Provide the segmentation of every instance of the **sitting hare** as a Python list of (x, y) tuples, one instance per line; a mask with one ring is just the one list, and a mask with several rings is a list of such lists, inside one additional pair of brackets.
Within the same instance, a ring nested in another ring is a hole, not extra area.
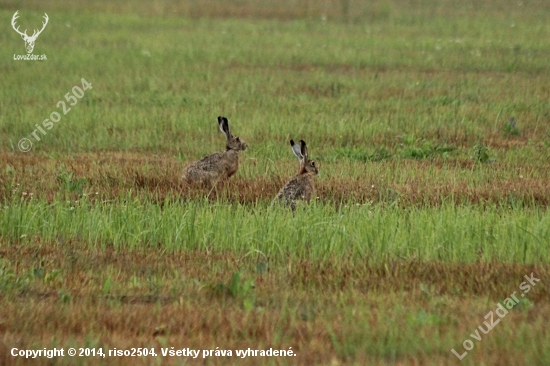
[(307, 150), (306, 143), (302, 140), (300, 140), (300, 146), (296, 145), (293, 140), (289, 140), (294, 153), (300, 162), (300, 168), (298, 174), (289, 180), (285, 185), (278, 193), (274, 201), (278, 201), (286, 205), (290, 205), (293, 211), (296, 207), (296, 200), (304, 200), (309, 202), (311, 198), (315, 196), (315, 188), (313, 180), (314, 175), (318, 174), (318, 169), (315, 163), (315, 161), (309, 160)]
[(218, 121), (220, 130), (225, 134), (227, 139), (226, 146), (226, 150), (221, 152), (215, 153), (207, 156), (198, 161), (189, 164), (184, 170), (182, 178), (190, 185), (201, 185), (211, 188), (216, 182), (225, 180), (237, 172), (239, 164), (238, 159), (239, 151), (247, 149), (247, 143), (238, 137), (231, 134), (227, 118), (219, 116)]

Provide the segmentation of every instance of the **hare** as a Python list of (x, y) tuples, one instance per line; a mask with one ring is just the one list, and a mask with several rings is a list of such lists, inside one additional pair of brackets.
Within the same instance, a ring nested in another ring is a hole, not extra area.
[(278, 201), (286, 205), (290, 205), (293, 211), (296, 207), (296, 200), (303, 200), (309, 202), (315, 194), (315, 188), (313, 180), (313, 176), (318, 174), (318, 168), (314, 160), (309, 160), (306, 144), (303, 140), (300, 140), (300, 147), (292, 140), (289, 141), (293, 152), (300, 162), (300, 168), (298, 174), (289, 180), (285, 185), (278, 193), (274, 201)]
[(239, 155), (239, 151), (244, 151), (247, 147), (247, 143), (238, 137), (231, 134), (227, 118), (219, 116), (218, 119), (219, 128), (226, 136), (226, 150), (221, 152), (215, 153), (207, 156), (198, 161), (189, 164), (184, 170), (182, 178), (190, 185), (202, 185), (210, 188), (218, 181), (226, 180), (237, 172), (239, 165), (238, 159)]

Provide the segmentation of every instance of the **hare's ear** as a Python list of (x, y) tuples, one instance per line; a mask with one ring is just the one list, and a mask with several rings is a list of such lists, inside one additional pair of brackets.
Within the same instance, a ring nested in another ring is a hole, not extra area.
[(301, 161), (303, 159), (303, 155), (302, 155), (300, 147), (292, 140), (290, 140), (290, 142), (293, 152), (297, 158)]
[(303, 157), (307, 159), (308, 155), (307, 149), (305, 141), (301, 140), (300, 141), (300, 150)]
[(231, 135), (229, 126), (227, 118), (219, 116), (218, 119), (219, 127), (221, 131), (221, 132), (225, 134), (228, 140), (231, 138)]

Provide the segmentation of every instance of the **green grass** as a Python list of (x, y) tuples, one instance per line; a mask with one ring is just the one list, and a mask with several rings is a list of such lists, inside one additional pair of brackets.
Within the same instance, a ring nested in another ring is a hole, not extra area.
[(392, 204), (388, 206), (350, 203), (336, 208), (330, 205), (315, 204), (293, 213), (277, 207), (271, 208), (261, 205), (250, 207), (225, 203), (165, 201), (160, 204), (138, 201), (130, 197), (103, 203), (91, 204), (85, 197), (76, 202), (65, 203), (60, 200), (53, 204), (42, 201), (13, 203), (0, 210), (0, 217), (5, 224), (0, 230), (1, 237), (24, 242), (40, 239), (53, 242), (60, 238), (78, 238), (94, 247), (112, 246), (117, 250), (146, 251), (151, 247), (161, 247), (168, 251), (181, 250), (229, 251), (239, 255), (255, 252), (263, 253), (277, 263), (288, 253), (294, 258), (321, 261), (342, 259), (350, 254), (358, 262), (369, 260), (376, 263), (403, 258), (413, 258), (429, 261), (457, 262), (494, 261), (514, 263), (549, 263), (550, 217), (547, 210), (500, 209), (493, 206), (482, 208), (447, 205), (435, 208), (411, 207), (403, 209)]
[[(23, 53), (22, 41), (15, 35), (2, 37), (4, 80), (0, 101), (4, 150), (16, 149), (18, 138), (29, 136), (35, 125), (57, 110), (56, 103), (85, 77), (94, 87), (34, 148), (39, 151), (88, 151), (94, 149), (167, 151), (193, 159), (220, 147), (215, 118), (220, 114), (227, 115), (236, 133), (249, 140), (255, 155), (275, 159), (288, 155), (283, 142), (296, 135), (307, 137), (313, 150), (324, 156), (336, 145), (360, 145), (372, 140), (385, 145), (394, 145), (396, 136), (404, 134), (429, 139), (435, 144), (456, 143), (453, 139), (460, 137), (460, 147), (469, 148), (479, 139), (498, 133), (512, 115), (518, 120), (518, 129), (538, 143), (549, 143), (547, 90), (549, 27), (530, 16), (507, 21), (499, 17), (479, 18), (419, 15), (420, 21), (411, 23), (408, 15), (400, 14), (390, 20), (368, 21), (346, 24), (315, 19), (286, 21), (246, 21), (239, 19), (192, 19), (97, 13), (90, 17), (72, 13), (52, 14), (52, 20), (37, 42), (37, 52), (49, 53), (48, 62), (15, 62), (9, 58), (14, 52)], [(548, 159), (548, 149), (530, 159)], [(3, 11), (4, 17), (9, 19), (10, 11)], [(505, 156), (506, 162), (517, 157)]]

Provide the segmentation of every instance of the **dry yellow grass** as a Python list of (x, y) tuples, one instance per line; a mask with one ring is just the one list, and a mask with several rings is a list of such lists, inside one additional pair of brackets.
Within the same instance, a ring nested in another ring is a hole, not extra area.
[[(109, 200), (129, 191), (134, 195), (162, 201), (167, 197), (179, 197), (183, 199), (198, 198), (207, 195), (213, 200), (222, 198), (235, 202), (252, 204), (259, 200), (270, 201), (288, 178), (296, 173), (296, 163), (281, 162), (277, 168), (278, 174), (272, 171), (266, 173), (265, 168), (270, 163), (258, 159), (248, 160), (244, 157), (240, 173), (225, 184), (221, 183), (212, 191), (188, 187), (181, 179), (182, 170), (186, 163), (167, 155), (152, 155), (141, 153), (101, 152), (74, 155), (52, 159), (45, 156), (8, 153), (0, 153), (0, 157), (12, 170), (5, 169), (0, 172), (0, 198), (8, 200), (15, 195), (27, 200), (40, 197), (52, 200), (65, 190), (59, 178), (60, 172), (72, 173), (75, 179), (85, 179), (84, 191), (94, 199)], [(524, 163), (513, 166), (503, 163), (494, 163), (489, 166), (477, 164), (471, 159), (433, 159), (429, 160), (403, 160), (365, 163), (344, 161), (321, 163), (321, 175), (315, 178), (319, 199), (324, 202), (342, 203), (392, 202), (397, 199), (404, 205), (439, 205), (444, 202), (468, 203), (472, 204), (487, 203), (505, 206), (514, 202), (530, 206), (547, 206), (550, 202), (549, 164), (536, 164)], [(78, 199), (78, 194), (73, 194), (74, 198)]]
[[(134, 347), (155, 347), (157, 352), (163, 347), (202, 349), (292, 348), (298, 355), (296, 359), (218, 358), (186, 360), (192, 364), (324, 364), (329, 360), (337, 364), (447, 364), (451, 347), (458, 348), (463, 339), (482, 322), (483, 316), (516, 289), (525, 274), (535, 273), (541, 281), (526, 297), (537, 307), (519, 306), (480, 344), (476, 344), (475, 363), (521, 364), (522, 356), (513, 350), (514, 336), (522, 336), (526, 329), (539, 335), (535, 343), (542, 348), (547, 340), (543, 330), (550, 308), (545, 302), (549, 295), (550, 266), (496, 263), (456, 264), (403, 260), (378, 265), (342, 260), (322, 263), (288, 259), (285, 264), (259, 274), (255, 269), (261, 257), (238, 257), (231, 253), (185, 252), (166, 253), (162, 248), (131, 251), (98, 250), (75, 240), (57, 242), (7, 243), (0, 238), (0, 257), (4, 259), (3, 269), (13, 274), (15, 282), (9, 292), (0, 293), (0, 305), (4, 315), (0, 321), (0, 358), (3, 364), (24, 364), (21, 359), (5, 356), (11, 348), (32, 349), (57, 345), (127, 349)], [(229, 282), (231, 274), (240, 270), (245, 278), (254, 280), (254, 310), (245, 310), (241, 299), (215, 290), (217, 284)], [(181, 364), (178, 358), (88, 358), (79, 359), (57, 358), (55, 364), (66, 365), (82, 361), (86, 364)], [(385, 347), (384, 337), (395, 337), (403, 327), (407, 327), (403, 337), (416, 333), (421, 341), (405, 354), (398, 337), (393, 354)], [(428, 347), (428, 339), (449, 347), (448, 354)], [(38, 359), (35, 364), (48, 364), (47, 359)], [(442, 337), (435, 341), (435, 333)]]

